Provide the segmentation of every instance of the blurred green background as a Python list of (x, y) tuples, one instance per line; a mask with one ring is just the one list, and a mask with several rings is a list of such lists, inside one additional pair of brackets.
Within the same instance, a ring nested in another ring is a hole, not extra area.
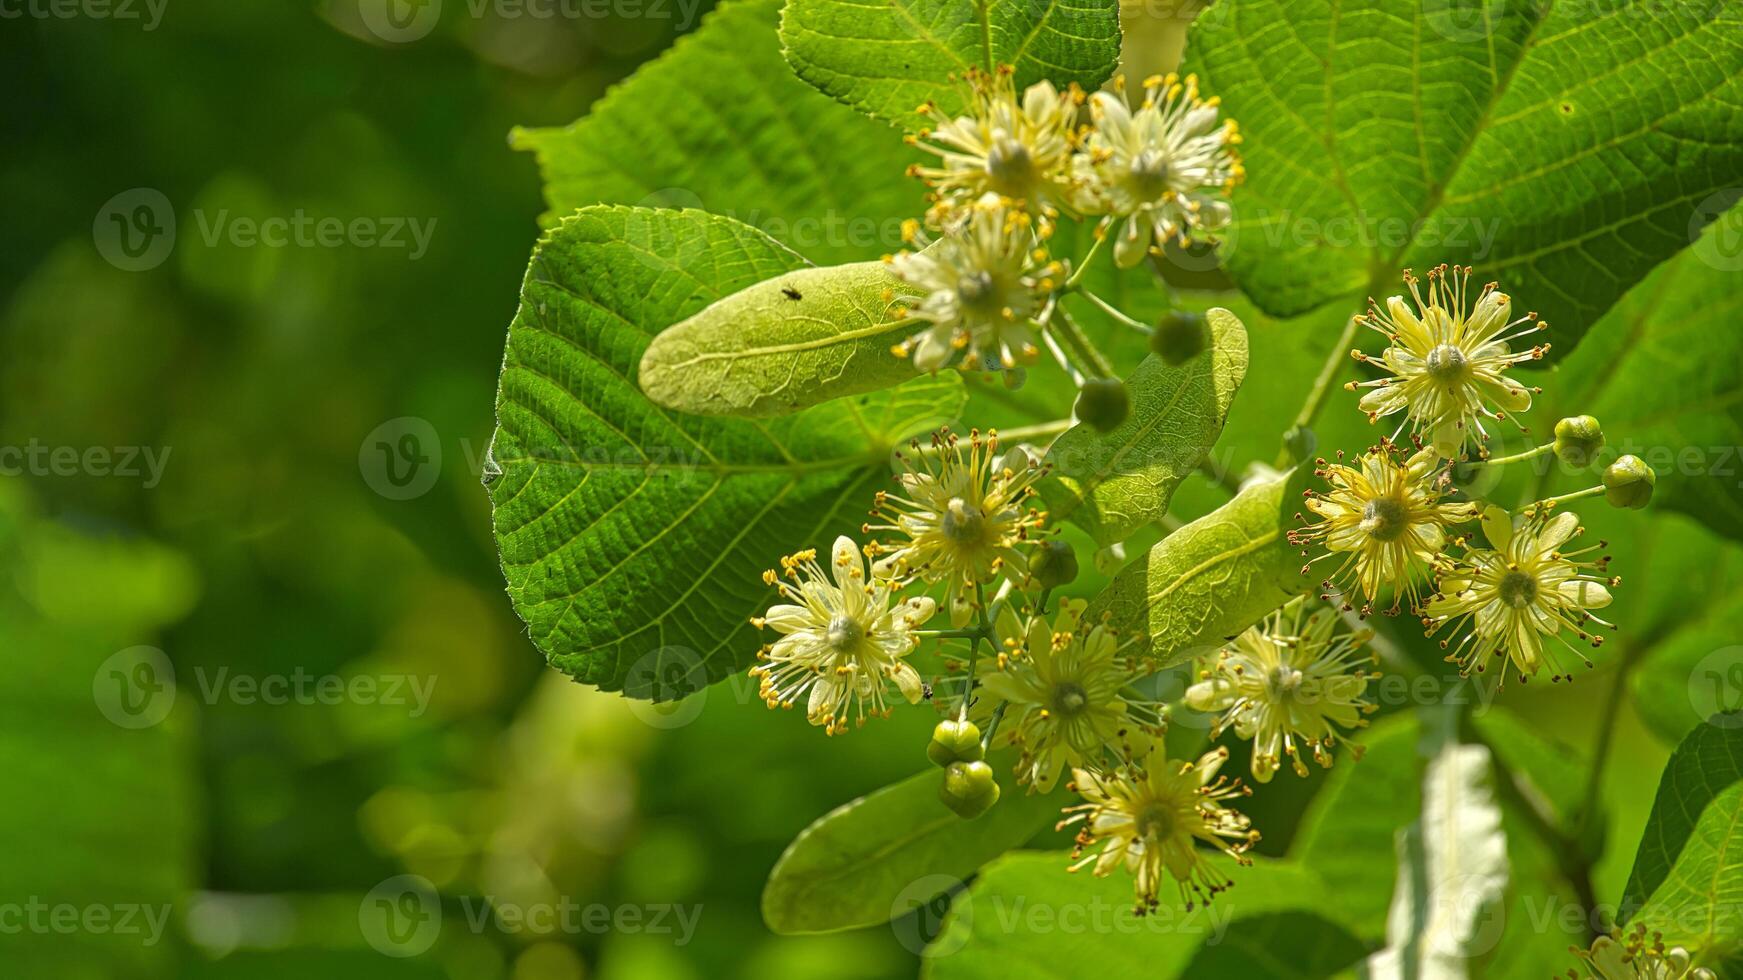
[[(240, 977), (688, 978), (912, 976), (917, 961), (890, 930), (821, 938), (773, 938), (757, 914), (761, 883), (783, 846), (829, 807), (917, 770), (923, 716), (825, 745), (795, 716), (764, 711), (748, 683), (717, 686), (693, 721), (573, 685), (546, 671), (503, 596), (477, 464), (489, 437), (497, 366), (542, 207), (534, 159), (507, 145), (511, 126), (565, 124), (694, 23), (709, 4), (570, 6), (579, 15), (545, 18), (451, 0), (425, 37), (384, 42), (355, 0), (170, 0), (164, 5), (32, 7), (20, 0), (0, 22), (0, 78), (7, 93), (0, 187), (8, 228), (0, 247), (0, 446), (16, 447), (0, 485), (0, 642), (8, 667), (0, 676), (0, 908), (0, 975), (29, 978)], [(389, 957), (369, 923), (371, 889), (409, 873), (440, 888), (441, 931), (420, 956)], [(513, 908), (640, 908), (641, 926), (607, 931), (579, 910), (566, 932), (475, 923), (484, 895)], [(345, 241), (271, 247), (246, 238), (250, 220), (344, 220)], [(163, 223), (162, 204), (122, 243), (105, 217), (136, 212), (141, 188), (159, 193), (177, 222), (172, 249), (159, 258), (143, 236)], [(404, 488), (387, 479), (387, 459), (410, 432), (424, 461)], [(406, 248), (368, 242), (404, 219)], [(372, 221), (376, 236), (350, 235), (354, 220)], [(144, 912), (168, 911), (158, 936)], [(429, 234), (420, 255), (409, 228)]]

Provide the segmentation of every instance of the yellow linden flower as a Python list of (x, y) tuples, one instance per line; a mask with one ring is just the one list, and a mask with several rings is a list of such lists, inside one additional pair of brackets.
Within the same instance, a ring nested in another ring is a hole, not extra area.
[[(1362, 699), (1369, 682), (1381, 674), (1360, 669), (1373, 660), (1359, 651), (1371, 634), (1337, 633), (1338, 615), (1326, 608), (1305, 616), (1306, 601), (1299, 598), (1264, 622), (1243, 632), (1200, 674), (1203, 679), (1187, 690), (1184, 702), (1194, 710), (1221, 713), (1210, 734), (1214, 739), (1231, 726), (1239, 737), (1253, 740), (1251, 771), (1259, 782), (1269, 782), (1287, 754), (1297, 775), (1306, 776), (1309, 771), (1300, 757), (1297, 742), (1303, 743), (1322, 767), (1332, 766), (1331, 748), (1348, 740), (1345, 730), (1367, 726), (1364, 716), (1377, 708)], [(1353, 757), (1360, 759), (1362, 746), (1351, 746)]]
[(808, 721), (832, 734), (844, 732), (850, 713), (862, 724), (868, 714), (888, 716), (885, 687), (891, 683), (910, 704), (919, 701), (924, 689), (920, 674), (904, 659), (920, 642), (914, 631), (934, 615), (937, 603), (929, 597), (916, 597), (891, 605), (894, 584), (885, 578), (866, 579), (866, 564), (851, 539), (843, 535), (836, 540), (831, 557), (833, 581), (816, 562), (816, 551), (807, 550), (781, 560), (788, 583), (771, 570), (763, 575), (790, 603), (773, 606), (764, 617), (751, 620), (759, 628), (769, 627), (785, 635), (758, 655), (763, 662), (750, 670), (761, 682), (761, 695), (769, 707), (790, 707), (805, 697)]
[(901, 580), (916, 577), (928, 583), (945, 582), (951, 622), (960, 628), (972, 618), (979, 588), (1005, 570), (1019, 577), (1028, 567), (1023, 547), (1031, 531), (1044, 524), (1044, 514), (1024, 507), (1044, 469), (1019, 452), (1011, 464), (999, 462), (997, 432), (971, 432), (966, 444), (946, 428), (935, 434), (929, 451), (914, 443), (911, 452), (898, 454), (905, 471), (898, 477), (905, 496), (880, 490), (873, 513), (888, 523), (865, 525), (865, 531), (893, 531), (896, 539), (874, 545), (875, 552), (888, 553), (878, 563)]
[(1505, 512), (1492, 507), (1484, 515), (1483, 528), (1492, 550), (1473, 550), (1441, 574), (1438, 594), (1423, 608), (1423, 622), (1431, 637), (1449, 624), (1467, 631), (1446, 659), (1460, 664), (1462, 672), (1482, 671), (1489, 657), (1508, 655), (1523, 681), (1548, 663), (1552, 681), (1572, 676), (1562, 672), (1543, 638), (1553, 637), (1591, 666), (1589, 659), (1568, 641), (1568, 633), (1597, 648), (1603, 639), (1589, 630), (1592, 622), (1615, 628), (1591, 612), (1612, 602), (1608, 589), (1621, 581), (1607, 575), (1608, 556), (1588, 561), (1585, 556), (1606, 546), (1605, 542), (1565, 554), (1560, 547), (1581, 532), (1576, 515), (1566, 511), (1549, 518), (1540, 512), (1516, 530)]
[(1079, 178), (1078, 207), (1085, 213), (1110, 215), (1110, 221), (1125, 219), (1113, 242), (1116, 264), (1129, 269), (1170, 240), (1205, 237), (1227, 225), (1232, 213), (1225, 195), (1245, 177), (1236, 146), (1241, 140), (1234, 120), (1218, 122), (1218, 99), (1201, 100), (1196, 75), (1182, 79), (1173, 74), (1146, 79), (1144, 101), (1134, 110), (1119, 83), (1120, 95), (1097, 91), (1089, 100), (1095, 126), (1072, 163)]
[[(1095, 876), (1106, 877), (1123, 864), (1135, 877), (1136, 913), (1141, 915), (1156, 908), (1164, 870), (1175, 880), (1187, 909), (1232, 886), (1232, 880), (1207, 860), (1207, 851), (1197, 846), (1200, 841), (1234, 857), (1243, 866), (1252, 862), (1243, 855), (1260, 837), (1244, 815), (1223, 806), (1223, 801), (1251, 794), (1239, 781), (1216, 775), (1229, 753), (1223, 747), (1210, 751), (1194, 763), (1167, 759), (1165, 750), (1158, 744), (1141, 766), (1129, 765), (1105, 774), (1076, 769), (1071, 786), (1087, 802), (1067, 808), (1058, 828), (1079, 824), (1070, 871), (1092, 865)], [(1102, 847), (1098, 853), (1084, 853), (1099, 843)]]
[(1161, 726), (1157, 703), (1125, 689), (1143, 671), (1119, 655), (1119, 643), (1113, 631), (1103, 625), (1088, 626), (1079, 620), (1087, 603), (1077, 600), (1064, 602), (1052, 627), (1040, 616), (1033, 617), (1025, 630), (1008, 604), (1002, 608), (996, 628), (1003, 647), (998, 669), (981, 676), (984, 711), (1002, 701), (1007, 712), (998, 731), (998, 744), (1015, 744), (1022, 750), (1017, 769), (1020, 779), (1043, 793), (1050, 791), (1065, 766), (1099, 768), (1107, 750), (1126, 746), (1129, 733), (1158, 734)]
[(1075, 121), (1082, 94), (1074, 85), (1062, 93), (1046, 80), (1027, 87), (1019, 100), (1013, 84), (1011, 67), (1003, 66), (991, 74), (972, 68), (965, 75), (970, 115), (951, 118), (929, 102), (919, 108), (932, 124), (907, 142), (940, 158), (939, 166), (912, 166), (909, 174), (922, 178), (947, 207), (979, 199), (988, 193), (1024, 203), (1040, 213), (1066, 195), (1069, 159), (1075, 140)]
[(1315, 473), (1331, 485), (1331, 492), (1310, 492), (1304, 506), (1321, 519), (1289, 534), (1292, 545), (1321, 544), (1328, 552), (1309, 562), (1304, 571), (1317, 561), (1342, 555), (1342, 561), (1326, 579), (1325, 588), (1346, 591), (1352, 583), (1365, 599), (1361, 614), (1367, 615), (1383, 591), (1390, 588), (1394, 593), (1393, 614), (1407, 595), (1413, 608), (1418, 604), (1417, 573), (1440, 554), (1446, 543), (1446, 528), (1476, 518), (1477, 506), (1469, 503), (1441, 503), (1435, 474), (1438, 458), (1434, 449), (1423, 449), (1402, 462), (1388, 444), (1363, 454), (1352, 466), (1321, 459)]
[(989, 194), (947, 221), (941, 238), (934, 242), (913, 222), (904, 230), (913, 249), (888, 258), (891, 273), (920, 293), (905, 314), (909, 321), (927, 325), (893, 349), (898, 356), (911, 357), (917, 371), (930, 372), (943, 368), (964, 351), (963, 366), (970, 369), (1007, 370), (1034, 361), (1038, 355), (1034, 321), (1065, 267), (1047, 259), (1039, 232), (1027, 212)]
[(1649, 943), (1646, 928), (1640, 924), (1631, 933), (1599, 936), (1588, 951), (1571, 946), (1570, 951), (1584, 962), (1584, 972), (1569, 969), (1565, 976), (1571, 980), (1716, 980), (1716, 975), (1706, 968), (1693, 966), (1689, 952), (1681, 947), (1666, 948), (1658, 935), (1654, 934)]
[[(1425, 433), (1440, 456), (1458, 458), (1469, 441), (1478, 440), (1478, 455), (1488, 456), (1481, 443), (1489, 439), (1480, 419), (1504, 420), (1508, 413), (1528, 410), (1534, 390), (1509, 379), (1504, 372), (1520, 362), (1542, 358), (1549, 343), (1514, 352), (1510, 342), (1548, 328), (1532, 312), (1513, 319), (1510, 297), (1491, 282), (1484, 286), (1473, 309), (1467, 307), (1468, 268), (1442, 266), (1430, 271), (1426, 298), (1412, 273), (1404, 273), (1416, 306), (1413, 311), (1401, 295), (1388, 298), (1384, 312), (1376, 305), (1357, 320), (1387, 337), (1390, 345), (1378, 359), (1353, 350), (1354, 358), (1389, 372), (1388, 377), (1345, 385), (1348, 390), (1370, 389), (1359, 405), (1374, 420), (1403, 411), (1414, 433)], [(1525, 329), (1506, 332), (1525, 323)]]

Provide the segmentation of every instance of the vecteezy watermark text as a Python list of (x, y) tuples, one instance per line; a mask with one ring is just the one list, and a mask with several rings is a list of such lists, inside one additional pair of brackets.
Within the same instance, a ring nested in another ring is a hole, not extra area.
[(107, 447), (48, 446), (33, 438), (23, 445), (0, 446), (0, 476), (69, 477), (84, 475), (99, 477), (142, 478), (143, 489), (154, 489), (161, 480), (172, 447), (129, 446)]
[(161, 22), (169, 0), (0, 0), (0, 20), (34, 19), (41, 20), (67, 20), (82, 19), (139, 22), (145, 32), (154, 31)]
[(85, 904), (49, 901), (33, 895), (23, 902), (0, 903), (0, 935), (34, 934), (39, 935), (108, 935), (139, 938), (140, 946), (155, 946), (162, 938), (171, 910), (171, 906), (135, 903)]
[[(194, 668), (195, 692), (207, 706), (225, 702), (243, 706), (334, 706), (349, 704), (405, 708), (409, 718), (421, 718), (431, 705), (437, 676), (393, 673), (320, 674), (297, 667), (287, 673), (257, 674), (234, 672), (226, 665), (210, 671), (203, 666)], [(92, 695), (99, 712), (116, 725), (131, 729), (149, 728), (166, 720), (178, 695), (175, 669), (166, 655), (155, 647), (139, 646), (120, 651), (101, 663), (93, 676)]]
[[(375, 249), (404, 252), (409, 261), (419, 261), (427, 252), (439, 219), (408, 216), (355, 216), (315, 215), (299, 207), (286, 214), (262, 216), (233, 214), (227, 207), (211, 211), (198, 207), (192, 212), (200, 242), (206, 247), (334, 249), (344, 248)], [(135, 188), (115, 195), (100, 207), (92, 225), (93, 240), (101, 257), (120, 270), (138, 272), (157, 268), (171, 255), (177, 242), (178, 213), (165, 194), (153, 188)]]

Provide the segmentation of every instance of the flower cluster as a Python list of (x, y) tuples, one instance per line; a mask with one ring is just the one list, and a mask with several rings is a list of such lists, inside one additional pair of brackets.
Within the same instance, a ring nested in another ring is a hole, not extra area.
[(1583, 962), (1584, 972), (1569, 969), (1565, 975), (1569, 980), (1717, 980), (1714, 972), (1703, 967), (1694, 966), (1689, 951), (1681, 947), (1666, 948), (1661, 938), (1655, 934), (1649, 938), (1645, 925), (1638, 925), (1626, 934), (1618, 933), (1598, 937), (1588, 951), (1572, 947), (1571, 952)]
[(1062, 91), (1044, 80), (1018, 92), (1009, 66), (990, 72), (970, 70), (960, 80), (964, 114), (950, 115), (931, 102), (919, 107), (927, 125), (908, 141), (937, 160), (909, 170), (930, 188), (925, 222), (912, 221), (903, 233), (910, 250), (888, 258), (892, 274), (904, 287), (905, 301), (891, 304), (901, 322), (921, 327), (892, 350), (927, 373), (958, 363), (963, 369), (1016, 371), (1039, 356), (1038, 336), (1050, 328), (1059, 295), (1069, 287), (1068, 264), (1050, 257), (1047, 244), (1061, 215), (1095, 220), (1096, 249), (1112, 233), (1116, 263), (1130, 268), (1171, 241), (1210, 240), (1231, 218), (1226, 196), (1244, 177), (1237, 150), (1240, 136), (1234, 121), (1220, 120), (1218, 102), (1200, 97), (1197, 77), (1158, 76), (1146, 80), (1140, 105), (1102, 91), (1088, 97), (1074, 85)]
[(897, 599), (907, 587), (943, 585), (952, 624), (963, 626), (984, 610), (984, 586), (1008, 574), (1024, 574), (1028, 539), (1044, 522), (1044, 514), (1026, 505), (1043, 470), (1022, 453), (1011, 454), (1015, 468), (999, 455), (997, 434), (972, 432), (966, 441), (943, 429), (924, 447), (917, 442), (897, 457), (904, 469), (899, 478), (906, 497), (880, 491), (874, 512), (890, 522), (862, 529), (889, 532), (889, 539), (866, 545), (865, 555), (875, 558), (868, 567), (860, 548), (846, 535), (835, 541), (827, 573), (811, 550), (783, 558), (781, 571), (768, 570), (763, 577), (785, 600), (751, 622), (783, 635), (762, 650), (752, 672), (760, 681), (762, 697), (770, 707), (790, 707), (804, 698), (809, 721), (833, 734), (846, 731), (848, 720), (887, 715), (891, 688), (910, 704), (921, 700), (925, 687), (917, 670), (906, 661), (938, 607), (937, 598), (923, 594)]
[[(1602, 543), (1576, 548), (1581, 520), (1562, 505), (1599, 494), (1618, 507), (1644, 507), (1656, 477), (1640, 460), (1625, 455), (1606, 468), (1600, 485), (1507, 510), (1481, 499), (1471, 473), (1554, 452), (1568, 466), (1592, 466), (1605, 440), (1593, 417), (1561, 419), (1552, 442), (1499, 458), (1491, 444), (1542, 393), (1514, 375), (1550, 348), (1527, 340), (1548, 327), (1492, 282), (1475, 289), (1470, 268), (1441, 265), (1352, 319), (1385, 339), (1351, 353), (1365, 376), (1346, 385), (1372, 423), (1396, 416), (1396, 428), (1363, 452), (1317, 459), (1297, 527), (1287, 534), (1322, 591), (1290, 600), (1195, 664), (1192, 682), (1172, 705), (1163, 698), (1148, 637), (1123, 635), (1079, 599), (1050, 600), (1078, 574), (1076, 558), (1037, 503), (1049, 470), (1026, 446), (1004, 450), (996, 433), (942, 431), (895, 454), (895, 485), (876, 494), (863, 548), (846, 535), (835, 541), (826, 567), (805, 550), (764, 576), (782, 600), (752, 622), (777, 634), (752, 669), (771, 708), (805, 703), (808, 720), (833, 735), (904, 703), (930, 702), (940, 716), (925, 754), (941, 771), (939, 801), (964, 819), (977, 818), (1000, 800), (999, 771), (1029, 793), (1050, 793), (1063, 778), (1081, 800), (1064, 808), (1060, 828), (1076, 828), (1071, 870), (1132, 874), (1139, 915), (1158, 908), (1168, 878), (1189, 908), (1223, 891), (1260, 835), (1236, 806), (1254, 790), (1220, 771), (1230, 754), (1222, 745), (1191, 761), (1168, 757), (1166, 724), (1176, 706), (1208, 715), (1211, 738), (1249, 742), (1251, 781), (1266, 785), (1285, 767), (1301, 778), (1363, 748), (1354, 741), (1374, 711), (1375, 649), (1396, 653), (1357, 619), (1409, 610), (1465, 675), (1486, 670), (1564, 679), (1563, 651), (1599, 645), (1615, 579)], [(962, 76), (960, 112), (922, 105), (925, 126), (909, 140), (932, 159), (909, 170), (929, 188), (924, 217), (904, 223), (904, 252), (887, 257), (895, 352), (919, 370), (1001, 371), (1013, 387), (1047, 350), (1077, 384), (1076, 422), (1106, 435), (1143, 410), (1061, 304), (1107, 246), (1117, 267), (1134, 268), (1171, 246), (1215, 239), (1233, 218), (1228, 196), (1244, 179), (1238, 127), (1189, 75), (1146, 78), (1135, 105), (1121, 81), (1094, 95), (1041, 82), (1019, 89), (1009, 68)], [(1700, 978), (1685, 954), (1634, 938), (1602, 940), (1579, 955), (1603, 977)], [(1085, 290), (1084, 300), (1143, 331), (1164, 363), (1176, 366), (1204, 350), (1207, 332), (1179, 312), (1150, 328)], [(1081, 221), (1094, 235), (1072, 262), (1051, 255), (1062, 221)], [(1305, 419), (1317, 411), (1335, 364), (1315, 384)], [(1300, 428), (1287, 439), (1291, 453), (1308, 454)]]
[[(1591, 466), (1605, 439), (1596, 418), (1575, 415), (1556, 423), (1554, 440), (1506, 458), (1492, 457), (1483, 420), (1514, 420), (1542, 389), (1523, 386), (1505, 373), (1516, 365), (1543, 357), (1548, 343), (1515, 351), (1513, 342), (1547, 328), (1533, 312), (1514, 317), (1511, 298), (1493, 282), (1470, 296), (1470, 268), (1441, 266), (1429, 272), (1427, 287), (1406, 271), (1410, 300), (1397, 294), (1355, 319), (1383, 334), (1389, 344), (1379, 357), (1354, 350), (1355, 360), (1383, 372), (1383, 376), (1346, 385), (1349, 391), (1366, 389), (1359, 406), (1374, 420), (1402, 413), (1399, 430), (1349, 464), (1320, 459), (1315, 472), (1330, 488), (1306, 493), (1305, 508), (1317, 518), (1289, 534), (1311, 566), (1329, 560), (1324, 599), (1343, 595), (1343, 608), (1367, 615), (1388, 595), (1391, 615), (1408, 606), (1431, 636), (1450, 634), (1439, 642), (1464, 675), (1484, 671), (1491, 661), (1505, 660), (1523, 681), (1547, 666), (1551, 680), (1570, 679), (1553, 648), (1560, 646), (1592, 665), (1576, 644), (1601, 646), (1600, 630), (1616, 627), (1592, 611), (1607, 606), (1620, 579), (1609, 574), (1603, 543), (1567, 551), (1564, 546), (1582, 532), (1577, 514), (1560, 509), (1567, 501), (1601, 495), (1617, 507), (1639, 508), (1649, 501), (1655, 476), (1641, 460), (1625, 454), (1609, 465), (1599, 485), (1530, 504), (1513, 513), (1456, 489), (1452, 475), (1553, 453), (1570, 468)], [(1484, 548), (1465, 529), (1480, 517)], [(1412, 450), (1395, 442), (1409, 426)]]

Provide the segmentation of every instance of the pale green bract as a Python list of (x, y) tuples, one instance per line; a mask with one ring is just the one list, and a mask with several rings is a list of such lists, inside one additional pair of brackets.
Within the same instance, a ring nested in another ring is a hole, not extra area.
[(1212, 651), (1295, 595), (1306, 592), (1315, 584), (1302, 573), (1298, 547), (1288, 544), (1287, 531), (1301, 522), (1297, 519), (1306, 470), (1298, 470), (1250, 485), (1226, 505), (1180, 528), (1118, 573), (1105, 591), (1091, 604), (1087, 617), (1108, 616), (1108, 622), (1123, 633), (1122, 643), (1146, 654), (1157, 670)]
[(706, 415), (768, 416), (785, 414), (835, 398), (887, 388), (916, 377), (913, 363), (891, 351), (913, 328), (901, 323), (896, 290), (902, 287), (881, 260), (823, 268), (800, 268), (725, 297), (657, 336), (643, 356), (639, 378), (643, 390), (655, 403), (678, 411)]
[(1104, 545), (1124, 540), (1139, 528), (1166, 515), (1174, 490), (1212, 451), (1234, 397), (1246, 375), (1249, 340), (1244, 326), (1230, 311), (1218, 308), (1206, 314), (1210, 339), (1207, 349), (1179, 366), (1170, 366), (1154, 355), (1146, 357), (1126, 380), (1133, 399), (1129, 417), (1107, 434), (1081, 422), (1056, 440), (1046, 454), (1053, 472), (1040, 488), (1053, 520), (1070, 520), (1085, 527)]

